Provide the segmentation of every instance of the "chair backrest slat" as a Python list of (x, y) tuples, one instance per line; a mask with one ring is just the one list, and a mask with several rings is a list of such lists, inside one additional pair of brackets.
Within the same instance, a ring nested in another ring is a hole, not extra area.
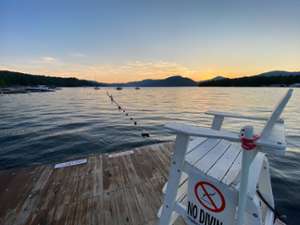
[(262, 131), (261, 136), (262, 139), (268, 136), (274, 125), (278, 120), (289, 100), (292, 95), (293, 89), (289, 89), (282, 99), (279, 102), (273, 111), (270, 117)]

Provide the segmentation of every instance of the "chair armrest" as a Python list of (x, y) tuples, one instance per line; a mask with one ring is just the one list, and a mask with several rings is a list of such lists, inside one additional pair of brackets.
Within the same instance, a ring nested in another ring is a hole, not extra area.
[[(166, 123), (165, 128), (173, 131), (178, 134), (182, 134), (190, 136), (194, 136), (210, 138), (223, 139), (234, 142), (240, 142), (240, 138), (239, 134), (223, 130), (217, 130), (209, 128), (201, 127), (179, 123)], [(284, 130), (284, 124), (277, 124), (272, 130), (271, 135), (267, 138), (260, 139), (256, 142), (257, 146), (261, 147), (268, 152), (272, 152), (277, 153), (284, 152), (286, 145)], [(282, 151), (272, 151), (274, 150), (284, 150)]]
[(189, 136), (194, 136), (210, 138), (223, 139), (235, 142), (240, 142), (239, 134), (234, 133), (222, 130), (216, 130), (209, 128), (199, 127), (191, 125), (187, 125), (182, 123), (168, 123), (165, 125), (165, 129), (166, 128), (175, 132), (175, 133), (188, 135)]
[[(232, 118), (240, 119), (253, 120), (268, 121), (269, 119), (269, 117), (252, 116), (245, 115), (234, 113), (223, 112), (213, 111), (208, 111), (204, 113), (208, 115), (209, 115), (225, 117)], [(280, 119), (276, 122), (278, 122), (282, 123), (283, 121), (284, 120)]]

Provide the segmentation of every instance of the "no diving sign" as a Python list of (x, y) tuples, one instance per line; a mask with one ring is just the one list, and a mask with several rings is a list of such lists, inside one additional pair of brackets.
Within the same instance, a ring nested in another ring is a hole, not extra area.
[(221, 191), (216, 187), (212, 184), (206, 181), (200, 181), (195, 185), (194, 189), (194, 193), (197, 199), (202, 206), (208, 210), (214, 212), (222, 212), (225, 208), (226, 202), (225, 204), (225, 199)]
[(237, 205), (237, 197), (238, 193), (234, 190), (223, 184), (217, 181), (198, 172), (189, 173), (188, 200), (187, 211), (186, 211), (189, 224), (198, 225), (230, 225), (234, 224), (235, 209)]

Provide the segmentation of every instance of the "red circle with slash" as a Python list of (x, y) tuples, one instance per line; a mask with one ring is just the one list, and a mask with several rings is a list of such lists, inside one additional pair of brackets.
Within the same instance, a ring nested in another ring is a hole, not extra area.
[[(194, 190), (194, 192), (197, 199), (202, 206), (208, 210), (214, 212), (218, 213), (221, 212), (225, 209), (225, 199), (223, 195), (219, 189), (212, 184), (208, 182), (204, 181), (200, 181), (195, 185)], [(200, 197), (199, 194), (200, 191), (204, 193), (204, 195)], [(204, 200), (204, 197), (208, 198), (206, 199), (208, 200)], [(214, 193), (209, 193), (212, 192)]]

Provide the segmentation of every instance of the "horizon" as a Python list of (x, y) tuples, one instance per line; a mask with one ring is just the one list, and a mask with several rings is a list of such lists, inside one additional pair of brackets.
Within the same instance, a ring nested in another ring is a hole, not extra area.
[(300, 71), (293, 71), (277, 70), (273, 70), (261, 72), (258, 74), (244, 75), (236, 77), (229, 77), (221, 75), (212, 76), (212, 77), (202, 80), (195, 80), (190, 77), (186, 76), (183, 74), (171, 74), (158, 78), (152, 78), (150, 77), (142, 79), (136, 80), (132, 80), (121, 82), (107, 82), (92, 80), (87, 79), (83, 79), (70, 75), (61, 76), (45, 74), (33, 74), (21, 71), (3, 70), (0, 67), (0, 72), (3, 71), (12, 72), (31, 75), (34, 76), (41, 76), (52, 77), (71, 78), (78, 78), (76, 79), (91, 81), (105, 84), (124, 83), (137, 82), (145, 80), (161, 80), (166, 79), (172, 77), (178, 76), (183, 78), (187, 78), (192, 80), (196, 82), (200, 82), (205, 81), (219, 77), (228, 78), (232, 79), (237, 78), (250, 77), (260, 75), (271, 72), (281, 72), (296, 73), (300, 72)]
[(20, 71), (24, 73), (39, 74), (49, 76), (73, 77), (107, 83), (115, 83), (128, 82), (147, 79), (163, 79), (173, 74), (177, 74), (198, 81), (209, 79), (218, 76), (223, 76), (231, 78), (254, 75), (275, 70), (300, 71), (299, 59), (300, 55), (300, 13), (300, 2), (295, 0), (285, 1), (260, 1), (256, 0), (251, 2), (227, 1), (209, 2), (189, 1), (184, 4), (177, 1), (153, 1), (149, 2), (133, 1), (123, 2), (113, 1), (107, 2), (92, 1), (88, 3), (81, 1), (59, 1), (43, 2), (32, 0), (21, 2), (14, 0), (5, 0), (0, 2), (0, 25), (3, 34), (0, 40), (0, 70)]

